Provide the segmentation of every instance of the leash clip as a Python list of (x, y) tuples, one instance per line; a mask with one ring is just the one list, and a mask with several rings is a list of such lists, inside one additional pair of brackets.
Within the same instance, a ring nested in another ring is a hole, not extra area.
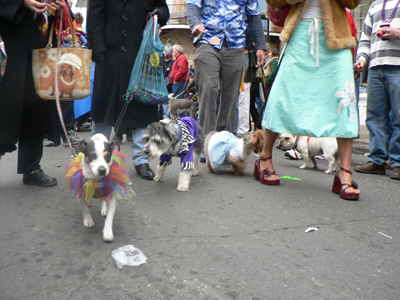
[(128, 102), (128, 103), (132, 101), (133, 97), (132, 93), (129, 89), (126, 94), (122, 96), (122, 99), (127, 102)]

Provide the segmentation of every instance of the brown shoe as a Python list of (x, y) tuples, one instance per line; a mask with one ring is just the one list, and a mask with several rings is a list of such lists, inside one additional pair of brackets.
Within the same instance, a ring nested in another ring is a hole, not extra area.
[(390, 176), (391, 179), (400, 180), (400, 167), (396, 166), (395, 168), (394, 166), (392, 172)]
[(372, 162), (367, 162), (366, 164), (358, 166), (357, 166), (353, 169), (357, 172), (362, 173), (372, 174), (385, 175), (385, 165), (381, 166), (378, 165)]

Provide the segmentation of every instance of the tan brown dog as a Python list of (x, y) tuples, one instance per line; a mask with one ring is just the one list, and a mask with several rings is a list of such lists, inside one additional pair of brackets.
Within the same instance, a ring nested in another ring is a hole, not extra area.
[(262, 152), (264, 143), (264, 133), (261, 129), (257, 129), (257, 130), (252, 132), (252, 136), (250, 138), (250, 144), (251, 144), (253, 148), (253, 152), (257, 154)]
[[(232, 166), (234, 174), (238, 176), (243, 176), (246, 165), (245, 161), (251, 152), (259, 153), (263, 150), (264, 138), (263, 131), (259, 129), (254, 132), (248, 132), (241, 138), (237, 138), (232, 134), (226, 131), (219, 132), (215, 131), (211, 132), (207, 135), (205, 140), (204, 151), (206, 158), (206, 163), (208, 172), (213, 173), (222, 165), (228, 161)], [(221, 149), (221, 145), (224, 150), (215, 152), (216, 147), (217, 148)], [(237, 139), (237, 142), (233, 139)]]
[(172, 98), (171, 96), (169, 106), (171, 117), (172, 118), (176, 118), (175, 113), (179, 116), (180, 114), (186, 112), (188, 109), (190, 112), (190, 117), (196, 119), (196, 114), (198, 109), (197, 102), (187, 99), (180, 99)]

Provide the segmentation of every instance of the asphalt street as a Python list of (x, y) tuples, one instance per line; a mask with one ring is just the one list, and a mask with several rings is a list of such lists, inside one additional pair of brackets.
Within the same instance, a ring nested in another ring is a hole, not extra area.
[[(58, 186), (50, 188), (22, 185), (22, 176), (17, 174), (17, 153), (8, 154), (0, 160), (0, 192), (1, 198), (0, 221), (0, 300), (76, 300), (107, 299), (161, 300), (172, 299), (182, 300), (209, 299), (229, 300), (294, 299), (400, 299), (400, 227), (399, 182), (389, 178), (390, 171), (384, 176), (354, 173), (353, 179), (359, 183), (361, 194), (360, 201), (344, 201), (331, 191), (334, 174), (325, 174), (326, 162), (320, 160), (318, 169), (299, 169), (301, 162), (288, 159), (281, 150), (274, 149), (274, 165), (278, 174), (302, 180), (282, 179), (280, 186), (266, 186), (253, 179), (254, 155), (250, 156), (244, 176), (238, 177), (227, 171), (214, 174), (207, 173), (205, 164), (200, 164), (200, 176), (192, 178), (190, 192), (183, 193), (176, 190), (180, 165), (175, 157), (162, 182), (146, 181), (132, 173), (136, 197), (119, 200), (114, 221), (114, 242), (106, 243), (101, 239), (104, 218), (100, 216), (100, 204), (95, 202), (90, 208), (96, 226), (90, 229), (84, 228), (79, 204), (75, 197), (69, 195), (63, 174), (70, 158), (70, 149), (61, 146), (45, 148), (42, 165), (45, 172), (57, 178)], [(110, 253), (114, 250), (129, 243), (140, 249), (147, 257), (147, 263), (136, 267), (125, 266), (120, 271)], [(129, 144), (125, 142), (121, 145), (128, 164), (133, 170)], [(366, 162), (368, 158), (360, 153), (353, 153), (353, 166)], [(78, 134), (88, 139), (91, 132), (85, 131)], [(318, 231), (304, 232), (310, 227), (317, 227)], [(158, 161), (151, 161), (150, 166), (155, 169)]]

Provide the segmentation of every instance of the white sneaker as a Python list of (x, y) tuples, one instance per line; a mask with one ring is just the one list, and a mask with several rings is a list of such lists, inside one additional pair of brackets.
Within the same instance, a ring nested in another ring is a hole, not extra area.
[(45, 147), (50, 147), (54, 146), (54, 142), (50, 140), (49, 140), (46, 138), (45, 138), (43, 143)]
[(301, 155), (298, 151), (294, 149), (290, 149), (285, 152), (285, 156), (292, 159), (298, 160), (302, 159)]

